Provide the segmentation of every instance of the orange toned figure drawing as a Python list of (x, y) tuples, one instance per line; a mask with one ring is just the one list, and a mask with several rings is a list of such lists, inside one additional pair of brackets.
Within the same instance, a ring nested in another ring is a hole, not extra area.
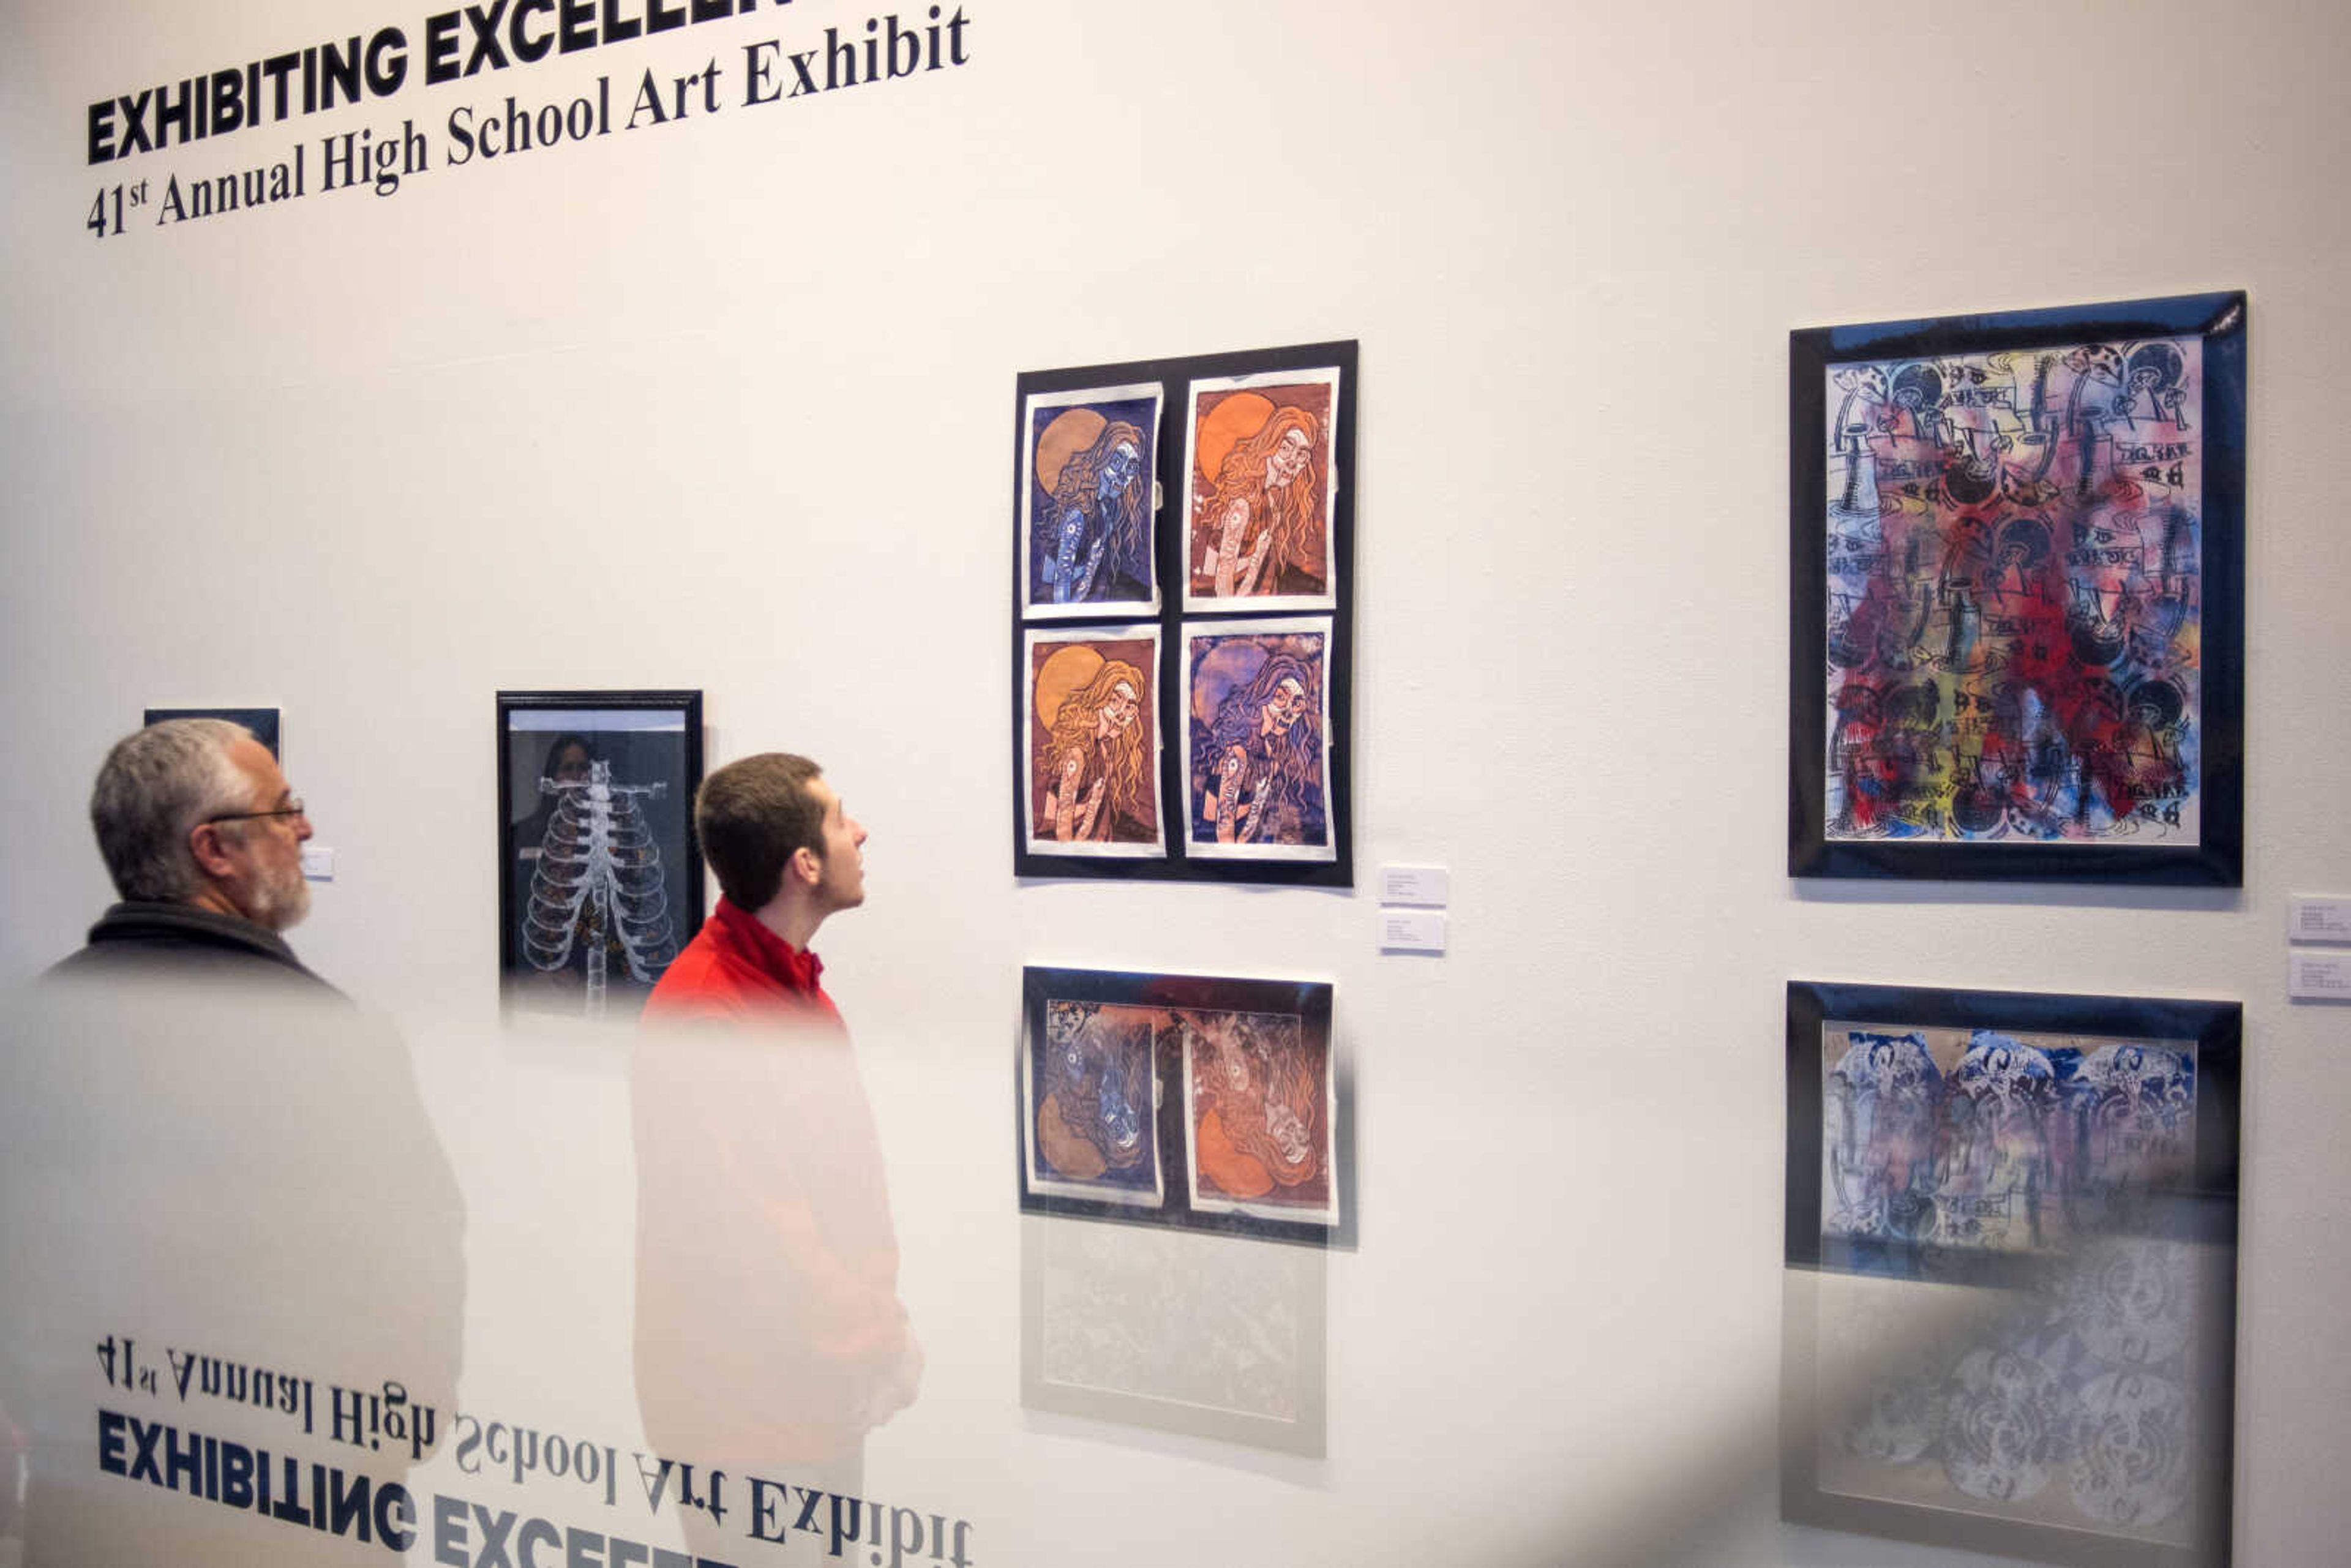
[[(1205, 530), (1216, 598), (1322, 591), (1327, 589), (1326, 543), (1320, 512), (1313, 459), (1320, 427), (1313, 414), (1302, 408), (1274, 408), (1254, 432), (1235, 442), (1218, 467), (1205, 511)], [(1217, 411), (1244, 401), (1237, 396)]]
[(1305, 1187), (1325, 1174), (1320, 1133), (1323, 1114), (1317, 1080), (1305, 1055), (1295, 1048), (1295, 1022), (1269, 1040), (1247, 1019), (1237, 1018), (1211, 1035), (1207, 1051), (1196, 1061), (1195, 1101), (1198, 1110), (1195, 1143), (1200, 1176), (1224, 1194), (1237, 1198), (1259, 1198), (1281, 1188)]
[(1050, 777), (1040, 830), (1059, 841), (1111, 841), (1123, 821), (1130, 832), (1151, 820), (1145, 730), (1138, 721), (1145, 686), (1140, 670), (1121, 660), (1105, 661), (1091, 681), (1063, 700), (1055, 716), (1047, 759)]

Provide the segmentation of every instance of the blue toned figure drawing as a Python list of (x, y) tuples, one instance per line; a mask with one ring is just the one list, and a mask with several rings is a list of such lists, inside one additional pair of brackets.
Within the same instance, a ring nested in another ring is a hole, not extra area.
[(1071, 403), (1032, 398), (1027, 414), (1026, 523), (1024, 591), (1029, 613), (1093, 613), (1104, 608), (1149, 608), (1156, 605), (1153, 539), (1155, 445), (1158, 402), (1155, 390), (1115, 389)]
[(1049, 1191), (1127, 1202), (1157, 1201), (1161, 1182), (1155, 1125), (1154, 1054), (1157, 1034), (1173, 1024), (1165, 1009), (1053, 998), (1046, 1003), (1043, 1036), (1031, 1041), (1029, 1077), (1031, 1183)]
[(1234, 854), (1329, 847), (1326, 766), (1325, 632), (1258, 630), (1227, 633), (1194, 632), (1189, 638), (1190, 841), (1196, 846)]

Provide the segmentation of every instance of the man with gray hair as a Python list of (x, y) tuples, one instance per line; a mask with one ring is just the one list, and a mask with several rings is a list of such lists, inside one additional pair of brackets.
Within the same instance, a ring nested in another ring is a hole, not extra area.
[(240, 725), (219, 719), (190, 718), (162, 721), (127, 737), (113, 747), (99, 773), (89, 809), (99, 849), (120, 899), (89, 933), (89, 946), (54, 967), (52, 974), (83, 977), (143, 972), (298, 980), (308, 987), (333, 989), (302, 965), (279, 935), (308, 914), (309, 893), (300, 866), (300, 845), (313, 834), (304, 810), (270, 752)]

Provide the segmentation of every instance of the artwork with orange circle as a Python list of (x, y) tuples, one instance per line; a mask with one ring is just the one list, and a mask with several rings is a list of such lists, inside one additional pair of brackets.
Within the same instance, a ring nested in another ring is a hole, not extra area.
[(1156, 627), (1145, 626), (1062, 632), (1036, 629), (1028, 632), (1028, 821), (1030, 849), (1037, 852), (1079, 854), (1153, 854), (1164, 852), (1160, 809)]
[(1023, 407), (1021, 487), (1023, 498), (1022, 587), (1024, 614), (1039, 617), (1152, 612), (1157, 606), (1155, 481), (1161, 392), (1155, 384), (1031, 395)]
[(1314, 371), (1286, 376), (1250, 376), (1222, 382), (1192, 383), (1186, 479), (1186, 568), (1189, 601), (1282, 601), (1301, 605), (1328, 605), (1334, 588), (1332, 552), (1333, 415), (1339, 391), (1336, 371)]
[(1187, 1121), (1190, 1134), (1190, 1197), (1195, 1208), (1295, 1211), (1304, 1218), (1336, 1218), (1332, 1182), (1332, 1120), (1328, 1040), (1294, 1013), (1181, 1010)]

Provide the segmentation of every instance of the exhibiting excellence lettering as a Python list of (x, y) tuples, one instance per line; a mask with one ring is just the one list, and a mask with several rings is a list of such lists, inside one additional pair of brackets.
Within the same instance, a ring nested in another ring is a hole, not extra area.
[[(94, 165), (394, 95), (410, 80), (410, 35), (393, 25), (186, 76), (178, 80), (98, 99), (87, 109), (87, 162)], [(515, 66), (752, 14), (762, 0), (489, 0), (428, 16), (422, 25), (423, 81), (434, 85)], [(793, 0), (766, 0), (773, 7)]]

